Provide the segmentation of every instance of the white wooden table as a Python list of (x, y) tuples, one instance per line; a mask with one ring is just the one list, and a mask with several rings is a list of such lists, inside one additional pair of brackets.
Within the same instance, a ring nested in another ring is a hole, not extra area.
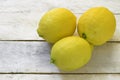
[[(0, 80), (120, 80), (120, 0), (0, 0)], [(85, 66), (80, 69), (76, 71), (70, 72), (66, 72), (60, 71), (52, 64), (50, 64), (50, 51), (51, 45), (46, 42), (41, 38), (39, 38), (36, 32), (38, 22), (42, 15), (47, 11), (53, 8), (58, 7), (64, 7), (70, 9), (79, 19), (79, 17), (83, 12), (89, 8), (95, 6), (104, 6), (108, 8), (113, 12), (116, 17), (117, 23), (117, 28), (114, 36), (110, 41), (103, 45), (104, 46), (95, 47), (91, 61)]]

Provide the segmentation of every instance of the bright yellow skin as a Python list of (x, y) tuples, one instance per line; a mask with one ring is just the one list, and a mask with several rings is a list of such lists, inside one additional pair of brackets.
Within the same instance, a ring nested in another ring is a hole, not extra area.
[(55, 43), (53, 47), (52, 46), (51, 55), (51, 62), (54, 64), (60, 69), (64, 71), (72, 71), (77, 69), (80, 68), (86, 64), (87, 64), (91, 57), (92, 51), (91, 46), (87, 41), (82, 38), (75, 36), (70, 36), (72, 37), (67, 37), (62, 39)]
[(108, 8), (102, 7), (94, 7), (96, 8), (92, 8), (85, 12), (80, 18), (78, 22), (78, 31), (79, 35), (89, 41), (91, 44), (96, 45), (101, 45), (103, 44), (110, 39), (111, 39), (115, 31), (116, 26), (116, 22), (115, 17), (112, 12), (107, 9)]
[(74, 14), (70, 11), (64, 8), (56, 8), (54, 9), (53, 9), (47, 12), (42, 18), (39, 23), (39, 27), (38, 27), (37, 31), (39, 35), (40, 36), (44, 38), (47, 42), (54, 43), (62, 38), (64, 38), (64, 37), (73, 35), (74, 32), (76, 27), (76, 18)]

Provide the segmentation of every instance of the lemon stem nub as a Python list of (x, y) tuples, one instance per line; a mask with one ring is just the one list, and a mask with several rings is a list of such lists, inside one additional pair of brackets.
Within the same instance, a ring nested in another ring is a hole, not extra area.
[(85, 40), (87, 38), (85, 33), (82, 33), (82, 36)]
[(51, 57), (50, 63), (53, 63), (54, 65), (55, 61), (53, 58), (52, 58)]

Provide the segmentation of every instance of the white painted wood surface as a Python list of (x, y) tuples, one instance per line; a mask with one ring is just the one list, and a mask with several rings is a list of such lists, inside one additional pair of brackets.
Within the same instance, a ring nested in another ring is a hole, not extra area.
[(113, 38), (112, 41), (118, 41), (120, 40), (119, 35), (120, 37), (120, 27), (119, 29), (120, 23), (120, 15), (118, 15), (120, 12), (120, 7), (119, 0), (113, 0), (115, 1), (107, 0), (108, 1), (100, 0), (86, 0), (88, 1), (80, 0), (58, 0), (60, 1), (56, 0), (22, 0), (0, 0), (0, 40), (40, 40), (43, 38), (39, 38), (36, 32), (37, 26), (38, 23), (43, 14), (47, 11), (53, 8), (58, 7), (64, 7), (69, 9), (73, 12), (74, 12), (76, 16), (80, 16), (83, 12), (91, 7), (98, 6), (104, 6), (110, 9), (115, 15), (116, 13), (117, 25), (117, 29)]
[(45, 74), (47, 75), (32, 74), (26, 74), (28, 75), (24, 74), (13, 74), (9, 75), (11, 74), (7, 74), (5, 75), (0, 75), (0, 80), (120, 80), (120, 75), (118, 74), (112, 74), (114, 75), (108, 74), (93, 74), (87, 75), (89, 74), (84, 74), (70, 75), (59, 75), (57, 74), (55, 75), (51, 74), (53, 75), (49, 75)]
[[(51, 0), (0, 0), (0, 40), (9, 40), (7, 41), (0, 41), (0, 80), (120, 80), (120, 57), (119, 59), (120, 53), (120, 0), (86, 0)], [(36, 34), (37, 25), (40, 19), (45, 12), (53, 8), (60, 7), (68, 8), (69, 9), (75, 14), (77, 18), (85, 11), (91, 7), (95, 7), (96, 6), (104, 6), (108, 8), (113, 12), (116, 17), (117, 23), (117, 28), (115, 34), (111, 40), (103, 46), (95, 47), (91, 61), (86, 65), (80, 69), (75, 71), (69, 72), (65, 72), (61, 71), (56, 67), (52, 64), (50, 64), (50, 51), (51, 45), (47, 43), (44, 41), (35, 41), (38, 40), (42, 40), (44, 39), (38, 37), (37, 32)], [(10, 40), (19, 40), (17, 41), (8, 41)], [(33, 40), (34, 41), (29, 41), (29, 40)]]
[(45, 42), (0, 42), (0, 73), (12, 73), (10, 72), (17, 73), (15, 72), (30, 73), (28, 72), (33, 73), (120, 73), (120, 43), (107, 43), (104, 45), (99, 47), (95, 47), (93, 54), (93, 55), (90, 62), (85, 66), (78, 70), (71, 72), (65, 72), (61, 71), (54, 66), (54, 65), (50, 63), (50, 51), (51, 45)]

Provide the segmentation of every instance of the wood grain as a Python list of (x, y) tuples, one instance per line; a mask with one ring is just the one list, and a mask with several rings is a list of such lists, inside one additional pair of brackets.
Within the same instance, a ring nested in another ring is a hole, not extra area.
[(0, 73), (120, 73), (120, 60), (119, 55), (120, 57), (120, 51), (119, 46), (120, 48), (120, 43), (107, 43), (104, 45), (99, 47), (95, 47), (92, 58), (91, 59), (89, 63), (80, 69), (72, 72), (67, 72), (61, 71), (56, 67), (52, 64), (50, 62), (50, 51), (51, 45), (45, 42), (21, 42), (23, 41), (15, 42), (1, 41), (0, 44)]
[[(8, 15), (4, 14), (0, 15), (0, 19), (1, 17), (0, 22), (0, 40), (44, 40), (43, 38), (39, 37), (36, 30), (37, 30), (38, 23), (39, 19), (37, 19), (37, 16), (33, 17), (32, 18), (32, 19), (27, 18), (27, 17), (31, 17), (31, 15), (27, 15), (26, 13), (26, 15), (19, 13), (21, 14), (10, 14)], [(115, 33), (112, 39), (110, 40), (113, 41), (120, 41), (120, 36), (119, 38), (120, 34), (120, 26), (119, 28), (120, 24), (120, 15), (116, 15), (116, 18), (117, 24)], [(76, 15), (78, 18), (78, 20), (81, 14), (76, 14)], [(34, 15), (38, 15), (39, 17), (39, 14), (32, 14)], [(77, 32), (74, 33), (77, 34)]]
[(108, 8), (113, 12), (116, 14), (117, 24), (117, 28), (114, 37), (113, 36), (112, 41), (120, 41), (120, 37), (119, 39), (120, 33), (120, 27), (119, 29), (120, 23), (120, 15), (118, 15), (120, 12), (120, 7), (119, 0), (113, 0), (115, 1), (107, 0), (108, 1), (100, 0), (99, 1), (93, 0), (86, 0), (88, 1), (80, 0), (61, 0), (59, 1), (55, 0), (51, 1), (47, 0), (36, 0), (20, 0), (22, 1), (16, 0), (1, 0), (0, 3), (0, 40), (44, 40), (41, 38), (39, 38), (36, 31), (38, 23), (43, 14), (47, 11), (53, 8), (60, 7), (64, 7), (69, 9), (76, 14), (77, 17), (79, 18), (80, 15), (86, 10), (91, 7), (98, 6), (104, 6)]
[(104, 6), (108, 8), (113, 12), (116, 13), (120, 13), (120, 9), (119, 6), (120, 8), (119, 0), (106, 0), (108, 1), (101, 0), (97, 1), (99, 0), (95, 1), (97, 0), (86, 0), (88, 1), (80, 0), (59, 0), (61, 1), (55, 0), (51, 0), (53, 1), (47, 0), (20, 0), (22, 1), (16, 0), (1, 0), (0, 3), (1, 1), (0, 6), (0, 12), (2, 13), (7, 12), (11, 13), (9, 12), (16, 12), (14, 13), (23, 12), (37, 12), (35, 11), (42, 12), (47, 11), (53, 8), (59, 7), (63, 7), (67, 8), (71, 10), (75, 13), (82, 13), (91, 7), (102, 6)]
[(46, 75), (32, 74), (0, 74), (0, 80), (120, 80), (120, 74), (91, 74), (87, 75), (89, 74), (85, 74), (71, 75), (56, 75), (58, 74), (52, 75)]
[[(119, 55), (120, 51), (119, 49), (120, 45), (120, 26), (120, 4), (120, 0), (86, 0), (51, 0), (0, 0), (0, 40), (6, 40), (4, 41), (0, 41), (0, 80), (120, 80), (120, 57), (119, 59), (120, 53)], [(108, 8), (113, 12), (116, 17), (117, 23), (117, 28), (114, 36), (110, 41), (112, 42), (109, 42), (103, 45), (104, 46), (95, 47), (92, 58), (91, 59), (89, 63), (80, 69), (75, 71), (69, 72), (60, 71), (55, 65), (51, 64), (50, 63), (50, 50), (52, 46), (52, 45), (45, 42), (44, 39), (40, 38), (36, 33), (37, 25), (40, 19), (44, 13), (51, 9), (58, 7), (62, 7), (67, 8), (73, 12), (77, 17), (77, 18), (88, 9), (96, 6), (104, 6)], [(14, 41), (9, 41), (9, 40), (13, 40)]]

